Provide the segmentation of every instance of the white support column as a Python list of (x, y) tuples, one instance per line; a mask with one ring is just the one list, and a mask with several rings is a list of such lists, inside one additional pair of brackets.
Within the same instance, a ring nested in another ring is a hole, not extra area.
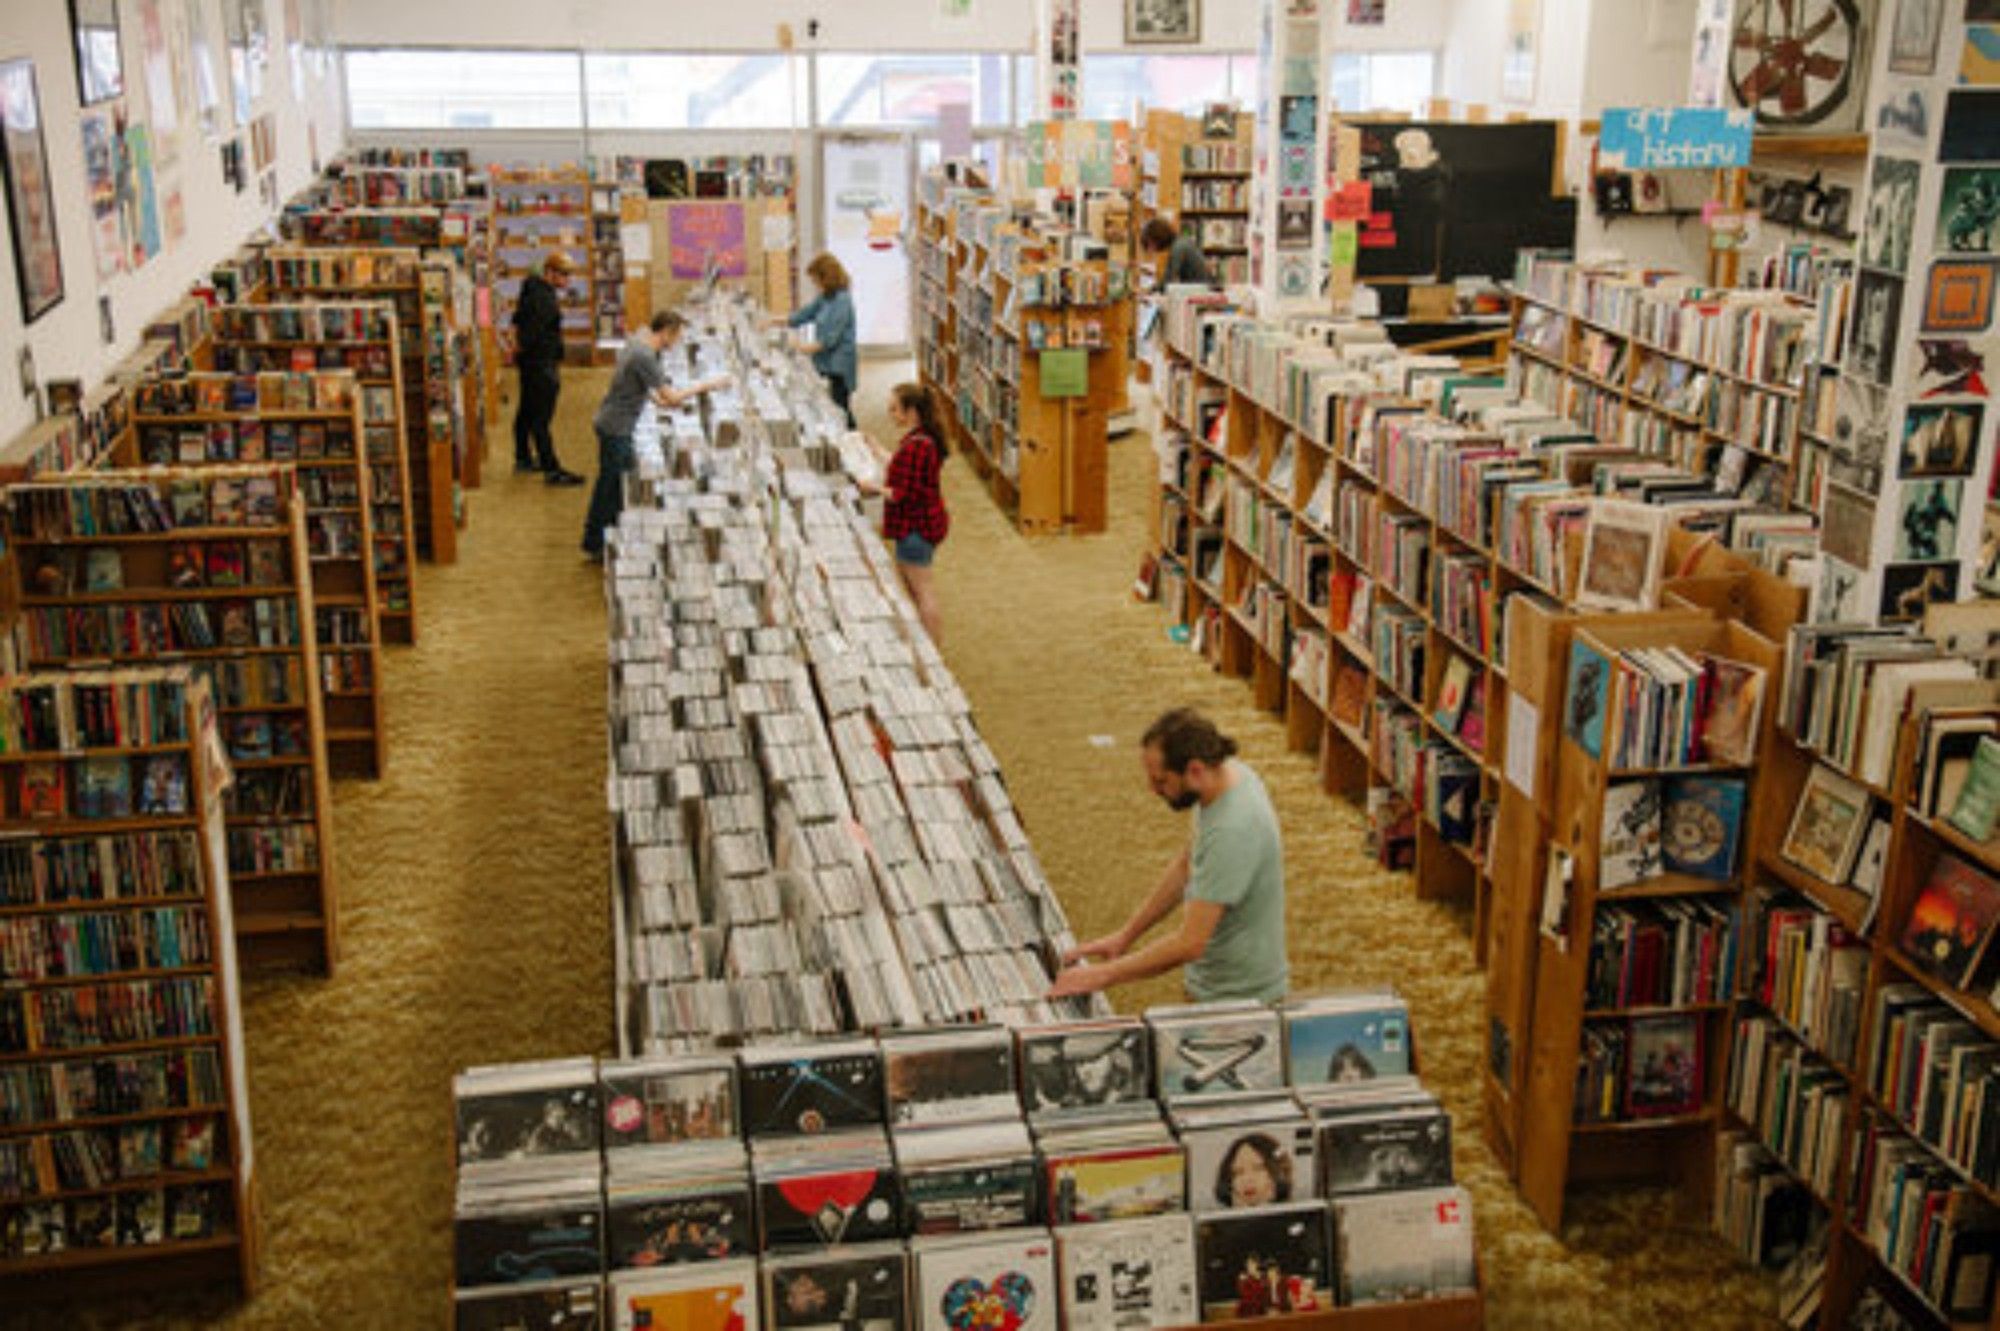
[(1260, 16), (1260, 61), (1262, 97), (1257, 108), (1250, 218), (1251, 282), (1256, 289), (1260, 312), (1267, 315), (1324, 311), (1330, 304), (1322, 289), (1326, 270), (1325, 187), (1327, 174), (1324, 57), (1321, 34), (1334, 26), (1325, 23), (1320, 9), (1331, 0), (1262, 0)]
[[(1994, 465), (2000, 403), (1987, 396), (2000, 361), (1993, 310), (2000, 236), (2000, 157), (1996, 157), (1993, 102), (2000, 93), (1968, 84), (1992, 79), (1965, 52), (1964, 3), (1914, 4), (1885, 5), (1875, 44), (1866, 129), (1873, 135), (1856, 253), (1859, 265), (1838, 392), (1832, 464), (1820, 515), (1834, 553), (1825, 553), (1814, 615), (1822, 621), (1886, 622), (1918, 618), (1928, 602), (1976, 596), (1983, 528)], [(1870, 532), (1864, 553), (1858, 529)]]

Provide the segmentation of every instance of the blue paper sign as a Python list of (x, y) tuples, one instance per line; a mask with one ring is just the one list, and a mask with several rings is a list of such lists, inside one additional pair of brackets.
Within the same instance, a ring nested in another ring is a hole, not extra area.
[(1599, 146), (1599, 166), (1616, 170), (1707, 169), (1747, 167), (1751, 164), (1754, 120), (1750, 109), (1668, 108), (1608, 109), (1602, 113)]

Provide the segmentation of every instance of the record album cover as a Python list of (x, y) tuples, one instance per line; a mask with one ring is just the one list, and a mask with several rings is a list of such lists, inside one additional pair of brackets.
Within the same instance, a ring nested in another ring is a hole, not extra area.
[(823, 1133), (836, 1128), (878, 1125), (884, 1121), (883, 1080), (879, 1049), (848, 1044), (820, 1050), (805, 1048), (745, 1060), (742, 1071), (743, 1123), (749, 1136)]
[(585, 1199), (564, 1197), (537, 1204), (523, 1204), (478, 1214), (461, 1214), (455, 1221), (456, 1284), (461, 1288), (544, 1280), (573, 1275), (595, 1275), (603, 1270), (600, 1203), (594, 1198)]
[(1363, 1081), (1411, 1073), (1410, 1029), (1406, 1002), (1388, 994), (1378, 999), (1331, 1000), (1316, 1004), (1308, 1000), (1283, 1010), (1291, 1084), (1296, 1086)]
[(1068, 1331), (1123, 1331), (1127, 1328), (1188, 1326), (1200, 1321), (1192, 1220), (1181, 1213), (1102, 1224), (1067, 1227), (1055, 1233), (1063, 1320)]
[(1453, 1183), (1450, 1116), (1440, 1107), (1433, 1105), (1410, 1109), (1396, 1109), (1324, 1119), (1319, 1125), (1318, 1145), (1323, 1191), (1327, 1197), (1448, 1185)]
[(1341, 1302), (1347, 1305), (1414, 1301), (1472, 1291), (1476, 1286), (1471, 1200), (1463, 1190), (1455, 1187), (1342, 1198), (1334, 1206)]
[(896, 1124), (958, 1122), (1017, 1113), (1012, 1038), (1004, 1029), (970, 1029), (945, 1035), (884, 1036), (882, 1043), (890, 1118)]
[(739, 1134), (734, 1060), (700, 1057), (603, 1064), (600, 1075), (604, 1120), (604, 1145), (607, 1151), (632, 1146), (734, 1138)]
[(1278, 1014), (1260, 1004), (1233, 1009), (1219, 1006), (1169, 1009), (1147, 1014), (1154, 1033), (1154, 1052), (1160, 1098), (1240, 1091), (1279, 1089), (1285, 1084)]
[(892, 1166), (843, 1168), (813, 1173), (794, 1173), (779, 1177), (760, 1177), (757, 1184), (757, 1201), (766, 1250), (788, 1245), (817, 1247), (866, 1242), (895, 1237), (900, 1233), (902, 1204), (900, 1177)]
[(1022, 1234), (998, 1234), (978, 1240), (956, 1239), (919, 1240), (912, 1245), (920, 1331), (1057, 1331), (1058, 1309), (1053, 1243), (1044, 1230)]
[(1080, 1110), (1149, 1099), (1152, 1084), (1149, 1036), (1140, 1020), (1131, 1020), (1020, 1031), (1022, 1105), (1030, 1116), (1053, 1111)]
[(700, 1190), (676, 1189), (664, 1184), (658, 1193), (633, 1190), (609, 1195), (606, 1206), (607, 1258), (611, 1269), (642, 1268), (752, 1255), (756, 1252), (751, 1193), (747, 1182)]
[(458, 1291), (454, 1306), (454, 1331), (600, 1331), (604, 1328), (602, 1289), (597, 1279), (555, 1281), (502, 1288)]
[(1203, 1320), (1260, 1317), (1318, 1310), (1332, 1303), (1329, 1285), (1329, 1213), (1322, 1204), (1300, 1203), (1282, 1206), (1216, 1213), (1196, 1218), (1196, 1242)]
[(525, 1073), (519, 1081), (540, 1081), (528, 1086), (506, 1077), (481, 1078), (477, 1071), (459, 1076), (456, 1087), (460, 1165), (471, 1165), (495, 1161), (594, 1153), (599, 1149), (597, 1092), (585, 1059), (580, 1070), (571, 1075), (558, 1074), (537, 1078)]
[(1111, 1149), (1065, 1157), (1051, 1157), (1045, 1161), (1045, 1185), (1051, 1222), (1061, 1224), (1098, 1221), (1162, 1213), (1185, 1209), (1185, 1153), (1179, 1145), (1128, 1150)]
[(763, 1265), (765, 1326), (770, 1331), (910, 1331), (910, 1313), (907, 1295), (908, 1258), (899, 1245), (889, 1244), (832, 1253), (767, 1258)]
[(1031, 1149), (1018, 1156), (976, 1161), (903, 1165), (903, 1184), (908, 1231), (913, 1234), (940, 1234), (1004, 1228), (1033, 1223), (1038, 1217), (1038, 1166)]
[(608, 1286), (617, 1331), (747, 1331), (760, 1325), (757, 1268), (754, 1262), (745, 1260), (677, 1267), (655, 1272), (621, 1272), (612, 1277)]
[(1301, 1116), (1295, 1120), (1282, 1120), (1182, 1131), (1182, 1142), (1187, 1153), (1189, 1210), (1237, 1209), (1282, 1203), (1317, 1195), (1313, 1127)]

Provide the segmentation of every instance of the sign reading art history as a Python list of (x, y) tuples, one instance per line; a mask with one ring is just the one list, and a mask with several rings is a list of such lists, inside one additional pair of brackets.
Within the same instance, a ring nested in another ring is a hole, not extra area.
[(1728, 110), (1701, 108), (1608, 109), (1602, 114), (1599, 147), (1600, 166), (1611, 170), (1714, 169), (1750, 166), (1755, 118), (1749, 109)]

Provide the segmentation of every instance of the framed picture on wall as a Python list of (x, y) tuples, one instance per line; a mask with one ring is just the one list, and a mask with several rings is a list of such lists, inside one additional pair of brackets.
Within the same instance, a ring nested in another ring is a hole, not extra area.
[(59, 303), (65, 293), (49, 165), (40, 118), (33, 61), (22, 59), (0, 63), (0, 161), (3, 165), (14, 259), (24, 323), (32, 323)]
[(1535, 95), (1540, 0), (1509, 0), (1506, 40), (1503, 54), (1502, 77), (1502, 98), (1514, 103), (1532, 103)]
[(123, 90), (122, 61), (117, 0), (70, 0), (69, 9), (75, 48), (80, 102), (86, 107), (121, 96)]
[(1201, 0), (1125, 0), (1125, 41), (1127, 45), (1195, 44), (1201, 40)]

